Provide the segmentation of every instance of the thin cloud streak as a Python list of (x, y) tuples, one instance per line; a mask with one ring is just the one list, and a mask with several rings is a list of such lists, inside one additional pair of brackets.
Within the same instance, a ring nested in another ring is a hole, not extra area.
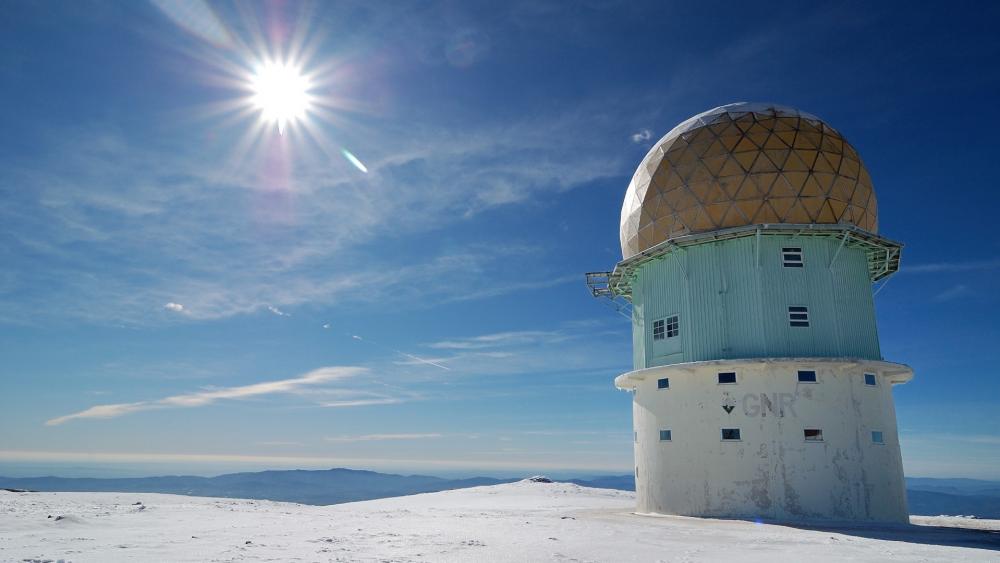
[(901, 432), (901, 439), (911, 442), (924, 442), (928, 443), (941, 442), (963, 442), (973, 444), (1000, 445), (1000, 435), (984, 434), (931, 433), (923, 433)]
[(393, 348), (384, 345), (369, 339), (356, 335), (352, 335), (351, 338), (358, 341), (369, 343), (396, 354), (410, 359), (415, 362), (440, 368), (447, 371), (451, 371), (451, 368), (432, 360), (427, 359)]
[(450, 371), (452, 369), (436, 361), (429, 359), (422, 358), (415, 355), (404, 352), (396, 352), (416, 362), (437, 367), (444, 370)]
[(962, 262), (946, 262), (919, 264), (908, 266), (904, 266), (900, 269), (901, 273), (943, 273), (962, 272), (988, 270), (1000, 268), (1000, 259), (991, 259), (987, 260)]
[(531, 291), (564, 285), (570, 283), (579, 283), (580, 276), (575, 274), (546, 280), (528, 281), (507, 284), (491, 287), (486, 287), (478, 290), (468, 291), (456, 295), (445, 301), (463, 301), (476, 300), (501, 296), (522, 291)]
[(365, 406), (382, 405), (399, 404), (405, 402), (403, 399), (397, 398), (384, 398), (382, 399), (369, 399), (347, 400), (322, 402), (318, 404), (323, 407), (339, 408)]
[(973, 293), (966, 284), (958, 284), (941, 292), (932, 298), (934, 302), (946, 302), (954, 300)]
[(285, 312), (281, 310), (276, 307), (272, 306), (268, 305), (270, 306), (267, 306), (267, 310), (273, 314), (279, 316), (291, 316), (290, 314)]
[(445, 435), (438, 433), (401, 433), (397, 434), (371, 434), (351, 436), (344, 436), (328, 437), (324, 439), (329, 442), (356, 442), (379, 441), (399, 441), (418, 440), (442, 438)]
[(358, 367), (324, 367), (295, 378), (258, 383), (249, 385), (208, 390), (192, 393), (172, 396), (157, 400), (103, 405), (98, 405), (79, 412), (50, 419), (44, 425), (55, 426), (77, 419), (103, 419), (114, 418), (140, 411), (168, 408), (186, 408), (206, 406), (221, 400), (236, 400), (250, 397), (281, 393), (292, 393), (304, 387), (319, 385), (359, 375), (368, 370)]
[(435, 349), (452, 350), (477, 350), (510, 346), (562, 342), (573, 337), (560, 331), (510, 331), (498, 333), (440, 341), (428, 344), (427, 347)]

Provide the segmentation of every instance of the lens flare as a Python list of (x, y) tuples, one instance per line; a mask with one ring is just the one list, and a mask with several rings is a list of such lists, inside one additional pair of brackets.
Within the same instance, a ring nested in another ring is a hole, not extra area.
[(261, 65), (250, 81), (253, 93), (252, 103), (261, 113), (261, 117), (264, 122), (277, 124), (279, 134), (283, 134), (286, 126), (304, 118), (312, 106), (312, 100), (309, 92), (311, 85), (307, 77), (294, 64), (270, 62)]
[(363, 173), (367, 173), (368, 169), (356, 156), (346, 149), (341, 149), (341, 153), (344, 158), (350, 163)]

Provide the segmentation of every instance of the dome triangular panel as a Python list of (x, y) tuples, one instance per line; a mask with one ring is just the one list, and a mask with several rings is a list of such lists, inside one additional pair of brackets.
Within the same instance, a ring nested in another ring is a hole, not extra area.
[(874, 233), (877, 228), (877, 202), (870, 178), (855, 150), (838, 132), (814, 116), (782, 105), (737, 103), (716, 108), (685, 121), (664, 136), (650, 149), (631, 180), (621, 214), (621, 240), (624, 257), (629, 257), (673, 237), (723, 228), (765, 223), (822, 224), (852, 224)]

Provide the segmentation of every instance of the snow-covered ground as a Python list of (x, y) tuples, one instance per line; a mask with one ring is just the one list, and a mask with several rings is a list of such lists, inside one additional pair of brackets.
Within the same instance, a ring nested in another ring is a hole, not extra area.
[(0, 561), (366, 561), (727, 561), (921, 561), (1000, 561), (1000, 521), (942, 517), (914, 517), (914, 526), (884, 527), (800, 526), (632, 514), (633, 493), (565, 484), (524, 482), (321, 507), (276, 502), (125, 493), (0, 493)]

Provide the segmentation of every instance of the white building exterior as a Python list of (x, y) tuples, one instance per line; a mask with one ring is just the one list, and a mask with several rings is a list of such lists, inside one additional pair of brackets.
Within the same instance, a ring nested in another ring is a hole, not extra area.
[(653, 367), (623, 374), (614, 381), (618, 388), (633, 391), (637, 501), (638, 512), (713, 517), (854, 520), (908, 522), (908, 515), (891, 386), (911, 380), (913, 371), (906, 366), (882, 361), (818, 358), (783, 358), (705, 361)]

